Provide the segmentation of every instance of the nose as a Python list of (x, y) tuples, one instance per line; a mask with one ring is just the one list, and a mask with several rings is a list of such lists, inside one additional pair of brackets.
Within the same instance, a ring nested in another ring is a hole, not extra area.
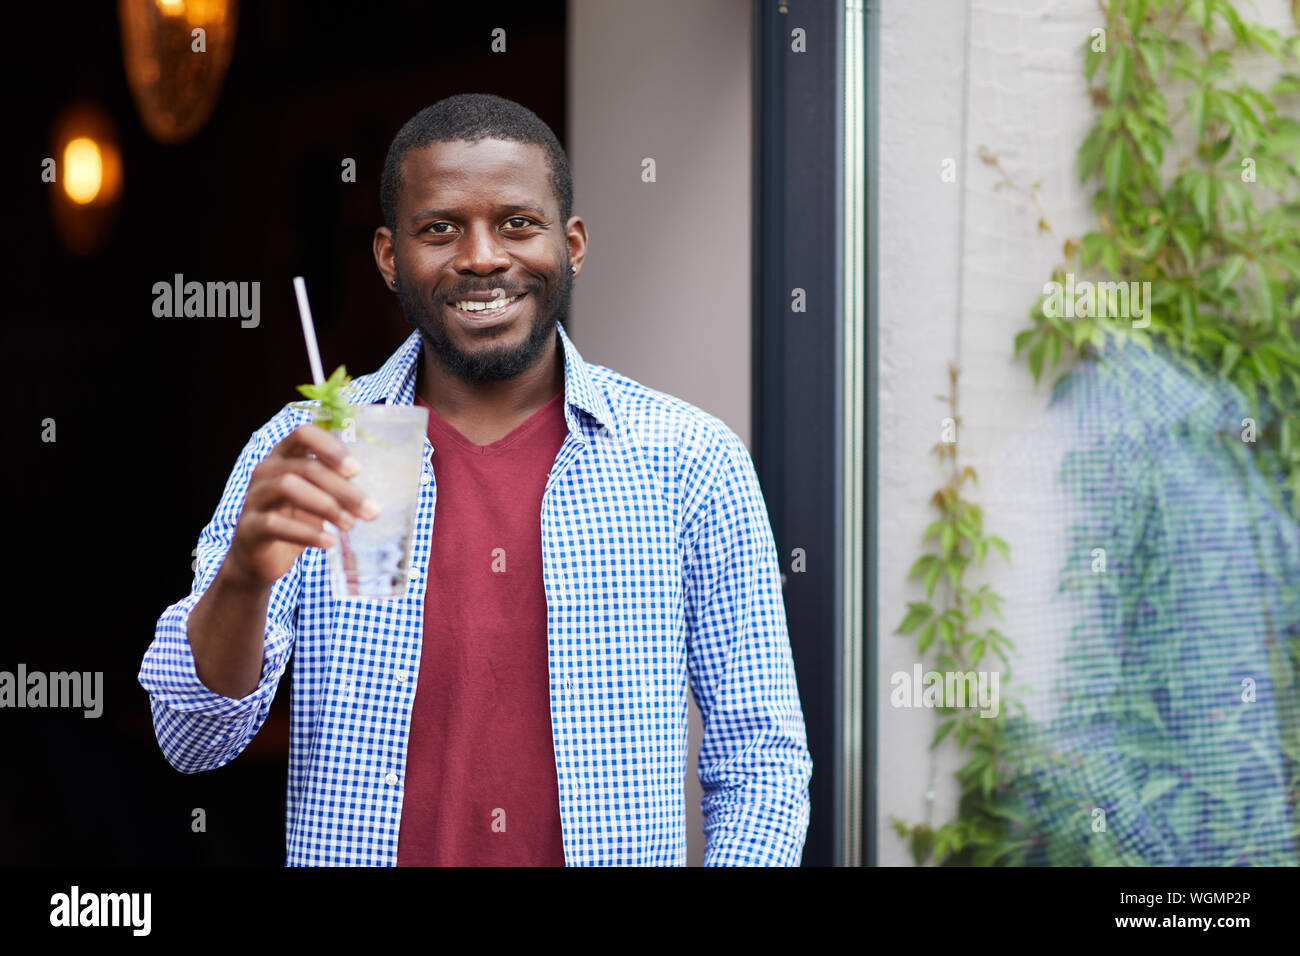
[(455, 262), (455, 267), (458, 272), (485, 275), (495, 272), (509, 269), (511, 261), (504, 249), (500, 237), (493, 228), (485, 224), (471, 224), (460, 244), (461, 248)]

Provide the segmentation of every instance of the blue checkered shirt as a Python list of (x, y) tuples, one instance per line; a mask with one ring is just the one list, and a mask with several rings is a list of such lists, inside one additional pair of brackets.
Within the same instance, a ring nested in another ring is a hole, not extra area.
[[(742, 441), (721, 419), (582, 358), (560, 324), (557, 329), (564, 356), (566, 436), (547, 480), (540, 513), (547, 611), (552, 733), (566, 865), (685, 865), (686, 853), (684, 782), (688, 751), (688, 682), (704, 722), (699, 763), (707, 865), (799, 865), (808, 821), (811, 762), (789, 644), (777, 553), (755, 469)], [(222, 767), (243, 751), (264, 723), (291, 654), (295, 655), (286, 807), (287, 865), (396, 865), (408, 740), (421, 649), (424, 598), (437, 491), (427, 436), (409, 590), (400, 600), (338, 599), (332, 593), (325, 550), (308, 547), (270, 592), (261, 683), (240, 701), (216, 693), (199, 681), (187, 636), (187, 617), (224, 562), (253, 468), (311, 413), (287, 406), (253, 434), (235, 464), (213, 518), (200, 535), (192, 592), (162, 613), (140, 669), (161, 751), (176, 769), (189, 773)], [(356, 402), (413, 405), (422, 338), (415, 331), (376, 373), (357, 378)]]

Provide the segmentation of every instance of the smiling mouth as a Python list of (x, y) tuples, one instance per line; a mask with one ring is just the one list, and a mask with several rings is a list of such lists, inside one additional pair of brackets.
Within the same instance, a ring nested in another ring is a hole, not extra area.
[(522, 298), (527, 293), (522, 293), (511, 296), (482, 302), (470, 300), (453, 301), (448, 303), (450, 308), (473, 320), (478, 320), (492, 318), (501, 315)]
[(490, 299), (485, 302), (476, 302), (472, 299), (461, 299), (456, 302), (446, 303), (459, 312), (463, 312), (467, 315), (497, 315), (497, 313), (506, 311), (516, 301), (524, 297), (524, 293), (518, 293), (502, 299)]

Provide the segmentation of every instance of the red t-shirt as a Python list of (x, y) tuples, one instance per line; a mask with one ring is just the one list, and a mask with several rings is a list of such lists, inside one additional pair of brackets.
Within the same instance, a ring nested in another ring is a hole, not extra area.
[(397, 862), (399, 866), (565, 866), (551, 720), (546, 596), (543, 585), (540, 510), (548, 474), (567, 433), (563, 391), (507, 436), (487, 446), (474, 445), (417, 396), (416, 403), (429, 409), (429, 433), (437, 492), (425, 603), (421, 661), (410, 728)]

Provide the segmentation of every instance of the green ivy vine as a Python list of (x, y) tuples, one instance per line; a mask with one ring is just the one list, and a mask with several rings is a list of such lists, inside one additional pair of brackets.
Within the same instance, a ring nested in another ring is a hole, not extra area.
[[(1063, 260), (1050, 277), (1060, 287), (1075, 280), (1150, 283), (1143, 320), (1101, 309), (1067, 316), (1048, 306), (1047, 289), (1029, 311), (1030, 326), (1015, 336), (1014, 355), (1024, 355), (1036, 383), (1069, 361), (1093, 358), (1111, 341), (1158, 342), (1175, 356), (1240, 389), (1258, 426), (1248, 456), (1274, 489), (1277, 504), (1300, 519), (1300, 348), (1295, 335), (1300, 313), (1300, 122), (1287, 113), (1300, 111), (1300, 35), (1284, 37), (1269, 27), (1245, 21), (1228, 0), (1101, 0), (1102, 25), (1083, 42), (1083, 71), (1097, 116), (1076, 155), (1080, 183), (1096, 182), (1096, 228), (1063, 241)], [(1011, 781), (1033, 767), (1008, 767), (1005, 731), (1012, 712), (1024, 709), (1004, 694), (999, 717), (988, 719), (944, 699), (931, 750), (951, 736), (965, 759), (957, 773), (961, 796), (954, 818), (938, 825), (892, 820), (918, 865), (1018, 865), (1037, 847), (1048, 862), (1069, 862), (1076, 847), (1051, 846)], [(938, 515), (923, 537), (934, 545), (913, 564), (908, 578), (922, 578), (927, 600), (911, 603), (896, 633), (915, 638), (918, 655), (943, 670), (972, 670), (990, 652), (1001, 658), (1009, 679), (1010, 639), (979, 621), (987, 613), (1000, 616), (1000, 596), (985, 587), (970, 589), (963, 575), (993, 550), (1009, 559), (1005, 543), (985, 531), (982, 511), (962, 490), (976, 473), (959, 464), (955, 440), (934, 448), (949, 478), (930, 501)], [(1265, 91), (1246, 80), (1236, 70), (1242, 55), (1263, 52), (1283, 64), (1282, 76)], [(1134, 863), (1093, 840), (1086, 857), (1095, 864)], [(1018, 186), (1003, 172), (1003, 182), (1029, 196), (1039, 210), (1039, 231), (1052, 233), (1036, 191)], [(1156, 777), (1142, 789), (1142, 805), (1160, 799), (1170, 783)], [(957, 368), (950, 366), (949, 416), (957, 423)], [(1036, 806), (1054, 813), (1054, 794), (1035, 794)], [(981, 150), (983, 161), (1000, 168), (996, 156)]]

